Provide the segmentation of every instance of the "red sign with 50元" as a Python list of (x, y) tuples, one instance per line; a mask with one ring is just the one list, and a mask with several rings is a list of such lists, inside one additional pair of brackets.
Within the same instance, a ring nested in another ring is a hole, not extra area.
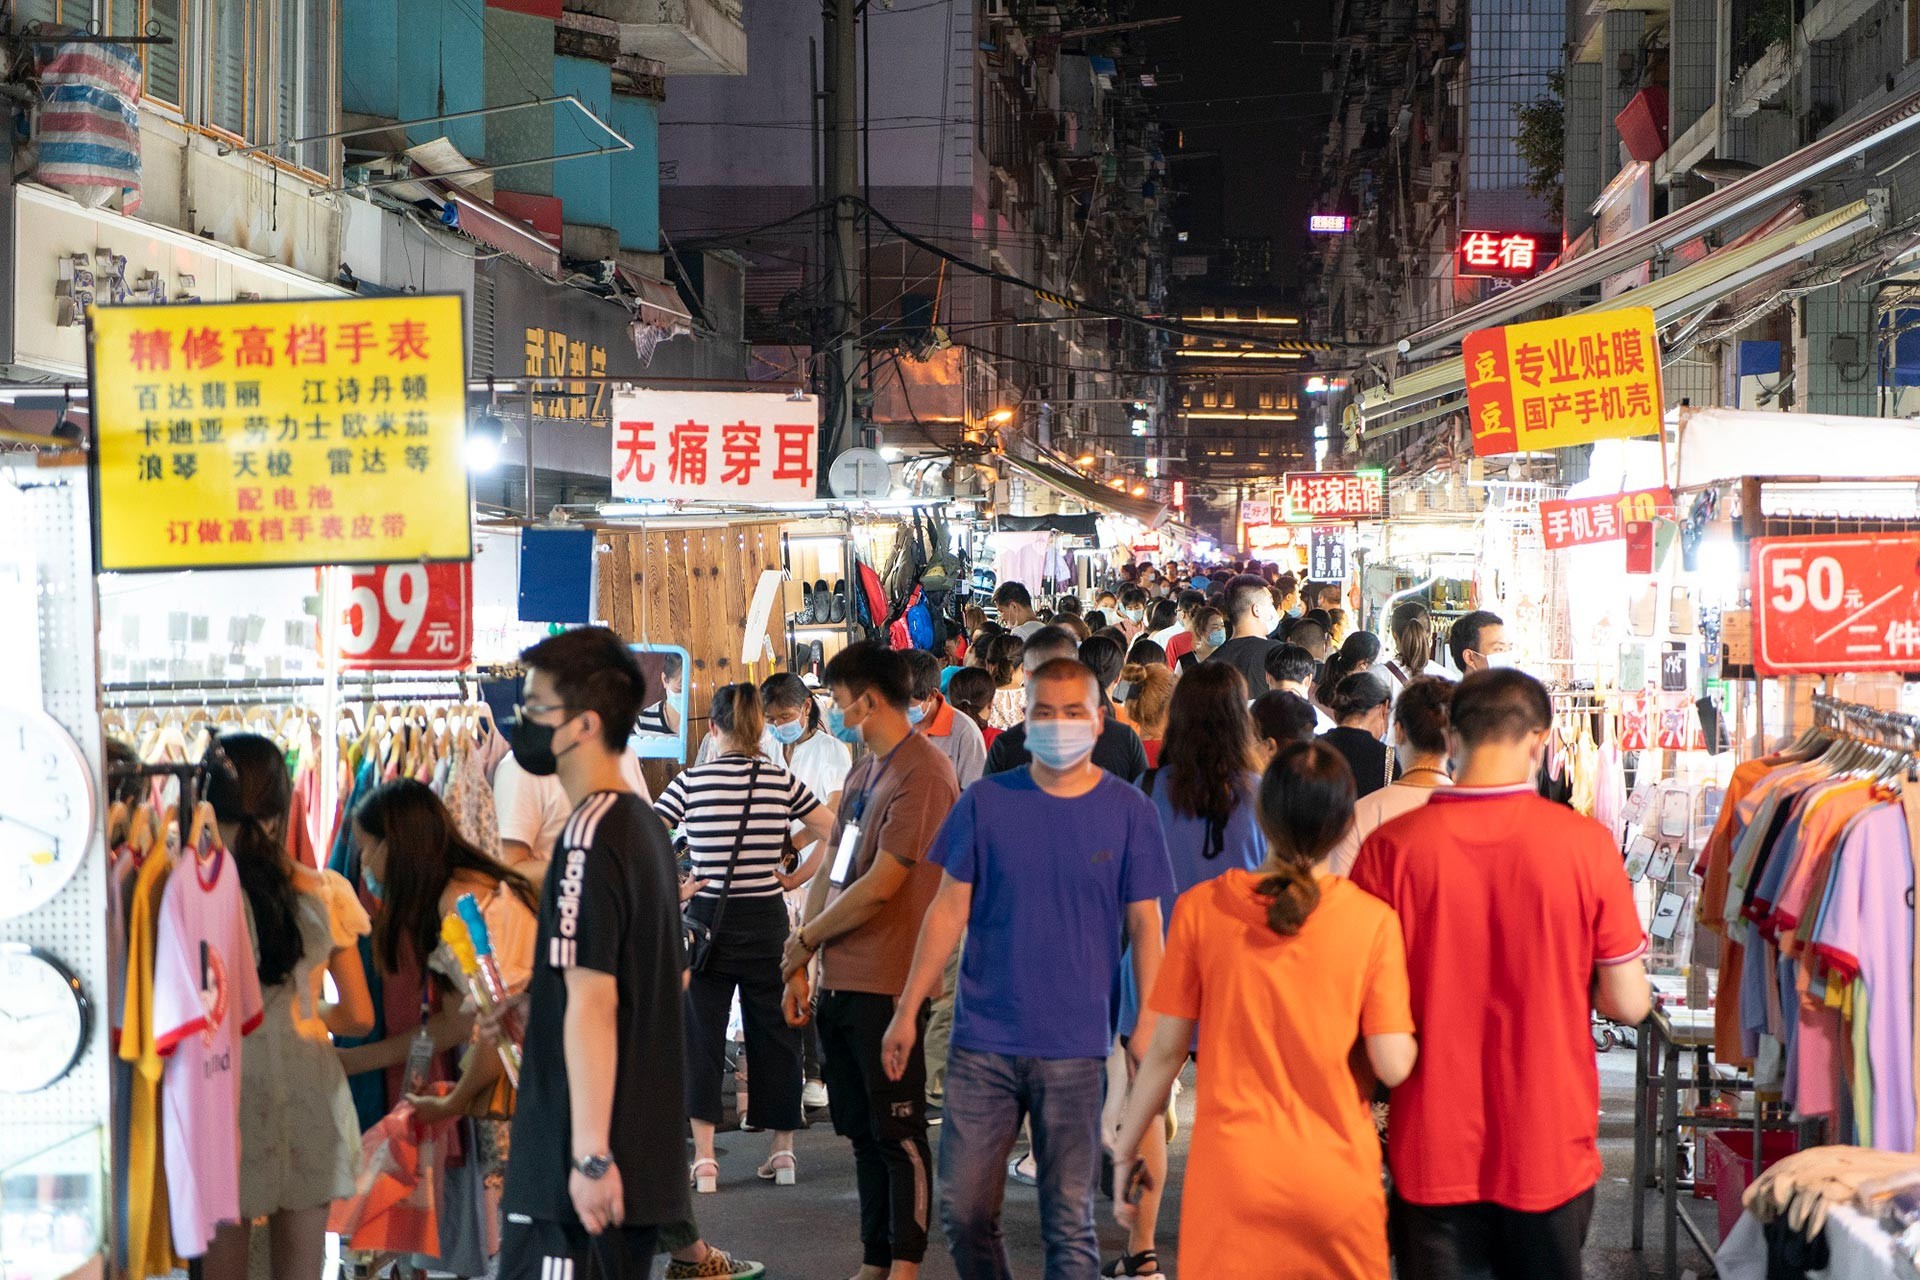
[(1920, 537), (1882, 538), (1854, 535), (1757, 539), (1752, 545), (1754, 664), (1760, 674), (1775, 675), (1876, 671), (1920, 672)]

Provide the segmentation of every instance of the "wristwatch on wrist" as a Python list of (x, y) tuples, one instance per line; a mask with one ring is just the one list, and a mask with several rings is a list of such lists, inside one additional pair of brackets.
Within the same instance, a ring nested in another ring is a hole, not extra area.
[(601, 1180), (614, 1165), (610, 1152), (586, 1157), (575, 1161), (573, 1167), (589, 1179), (596, 1181)]

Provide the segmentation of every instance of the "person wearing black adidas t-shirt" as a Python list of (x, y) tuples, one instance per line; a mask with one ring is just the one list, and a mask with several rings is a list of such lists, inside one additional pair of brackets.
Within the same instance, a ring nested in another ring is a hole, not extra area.
[[(530, 670), (514, 731), (514, 758), (532, 776), (557, 776), (575, 808), (558, 841), (542, 895), (533, 970), (527, 996), (523, 1060), (503, 1199), (501, 1280), (621, 1280), (648, 1277), (664, 1229), (691, 1219), (684, 1164), (681, 978), (683, 955), (676, 862), (666, 831), (649, 806), (622, 782), (620, 760), (646, 691), (644, 677), (625, 646), (609, 630), (585, 628), (554, 636), (521, 655)], [(672, 1275), (757, 1275), (695, 1241), (703, 1265), (676, 1262)]]

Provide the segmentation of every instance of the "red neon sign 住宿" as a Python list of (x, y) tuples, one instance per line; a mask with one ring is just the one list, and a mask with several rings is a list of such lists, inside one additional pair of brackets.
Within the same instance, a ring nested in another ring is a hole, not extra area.
[(1457, 275), (1508, 278), (1525, 278), (1540, 273), (1560, 251), (1560, 237), (1547, 233), (1523, 231), (1461, 230), (1455, 255)]

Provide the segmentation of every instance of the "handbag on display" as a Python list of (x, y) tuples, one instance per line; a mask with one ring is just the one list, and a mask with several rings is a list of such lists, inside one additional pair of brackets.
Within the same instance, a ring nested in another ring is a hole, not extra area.
[(733, 850), (729, 860), (711, 925), (683, 908), (682, 919), (685, 936), (688, 973), (700, 973), (710, 963), (718, 930), (723, 919), (732, 883), (751, 817), (761, 761), (755, 759), (750, 766), (749, 783)]

